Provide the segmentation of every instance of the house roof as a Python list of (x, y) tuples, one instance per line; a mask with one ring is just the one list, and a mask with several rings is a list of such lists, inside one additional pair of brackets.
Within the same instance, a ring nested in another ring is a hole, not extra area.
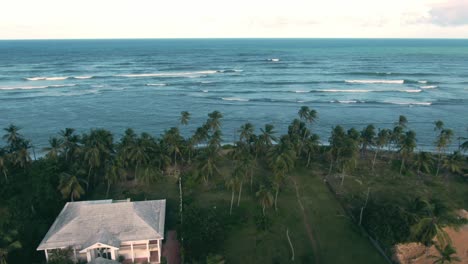
[(87, 263), (89, 264), (120, 264), (120, 263), (114, 260), (106, 259), (101, 257), (97, 257), (99, 258), (96, 258), (90, 262)]
[(66, 204), (36, 250), (41, 250), (65, 247), (73, 247), (77, 249), (82, 249), (90, 246), (96, 243), (100, 243), (118, 247), (120, 242), (127, 241), (158, 239), (164, 239), (164, 234), (165, 212), (166, 200), (159, 200), (135, 202), (125, 201), (99, 200), (101, 201), (94, 201), (70, 202)]

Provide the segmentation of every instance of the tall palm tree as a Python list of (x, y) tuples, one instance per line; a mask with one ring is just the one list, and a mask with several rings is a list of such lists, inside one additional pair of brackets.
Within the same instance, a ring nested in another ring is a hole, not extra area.
[(261, 133), (259, 137), (259, 141), (265, 153), (268, 149), (274, 144), (272, 143), (277, 141), (276, 135), (275, 137), (276, 131), (274, 130), (274, 126), (271, 124), (266, 124), (265, 127), (260, 129)]
[(60, 137), (62, 151), (65, 157), (65, 161), (68, 162), (69, 157), (74, 157), (77, 153), (79, 149), (79, 144), (78, 144), (80, 139), (78, 135), (74, 134), (75, 130), (76, 129), (70, 128), (65, 128), (65, 130), (61, 130), (59, 133)]
[(3, 128), (6, 133), (7, 134), (3, 135), (3, 139), (6, 140), (9, 145), (10, 152), (12, 152), (18, 150), (23, 144), (24, 139), (22, 135), (18, 132), (22, 129), (14, 124), (10, 124), (7, 128)]
[(346, 134), (342, 126), (338, 125), (332, 129), (330, 139), (329, 137), (330, 149), (330, 164), (329, 173), (330, 175), (333, 168), (333, 164), (336, 163), (337, 165), (340, 158), (340, 155), (344, 146), (345, 142)]
[(214, 131), (215, 130), (219, 130), (221, 125), (221, 124), (220, 120), (224, 117), (223, 116), (219, 111), (213, 111), (212, 113), (208, 114), (209, 119), (208, 119), (207, 123), (210, 129)]
[(311, 161), (311, 156), (316, 152), (319, 147), (320, 143), (319, 141), (320, 139), (318, 135), (316, 134), (312, 134), (310, 137), (306, 138), (305, 142), (304, 143), (303, 150), (307, 156), (307, 160), (306, 167), (309, 167), (309, 165)]
[(427, 173), (430, 172), (430, 168), (433, 164), (432, 154), (424, 151), (420, 152), (416, 155), (416, 157), (415, 164), (417, 168), (417, 174), (420, 175), (422, 171), (423, 172)]
[(316, 110), (310, 109), (306, 106), (302, 106), (298, 112), (298, 114), (301, 120), (303, 120), (309, 123), (313, 123), (317, 118), (317, 114)]
[(408, 128), (407, 127), (408, 121), (406, 117), (407, 116), (401, 115), (400, 114), (399, 119), (396, 125), (402, 127), (404, 129)]
[(149, 157), (149, 149), (147, 149), (151, 146), (148, 142), (152, 141), (151, 140), (151, 136), (150, 135), (146, 133), (142, 133), (142, 135), (138, 138), (137, 138), (135, 143), (129, 150), (129, 159), (131, 163), (135, 166), (135, 181), (138, 181), (138, 168), (142, 165), (143, 165), (147, 164), (150, 158)]
[(120, 166), (119, 162), (116, 160), (112, 160), (106, 163), (104, 178), (105, 178), (107, 182), (106, 199), (109, 195), (109, 193), (111, 185), (117, 183), (123, 174), (122, 168)]
[[(92, 129), (89, 134), (83, 134), (82, 140), (84, 147), (83, 153), (84, 157), (84, 161), (88, 169), (88, 181), (87, 189), (91, 183), (90, 181), (91, 173), (92, 169), (96, 171), (101, 169), (104, 164), (110, 159), (114, 152), (114, 148), (113, 139), (112, 133), (106, 130), (102, 129)], [(95, 178), (94, 183), (97, 179)]]
[(273, 203), (273, 196), (270, 191), (269, 189), (265, 188), (265, 186), (263, 185), (261, 185), (259, 190), (256, 192), (256, 196), (257, 196), (262, 207), (262, 213), (264, 217), (265, 215), (265, 209), (271, 207)]
[(43, 148), (43, 151), (47, 152), (46, 157), (52, 160), (57, 160), (60, 154), (62, 147), (63, 143), (61, 139), (54, 137), (49, 139), (49, 145), (51, 146)]
[(230, 209), (229, 213), (231, 216), (234, 201), (235, 191), (239, 184), (239, 181), (236, 175), (231, 175), (233, 176), (229, 177), (225, 180), (225, 184), (227, 188), (231, 190), (231, 198)]
[(444, 161), (442, 167), (446, 169), (452, 173), (458, 174), (462, 174), (462, 167), (464, 162), (464, 158), (462, 154), (458, 151), (456, 151), (446, 159)]
[(272, 169), (274, 173), (275, 196), (274, 203), (276, 211), (277, 209), (277, 200), (280, 188), (281, 185), (288, 172), (292, 170), (294, 166), (295, 154), (288, 136), (282, 136), (278, 144), (273, 147), (270, 152), (268, 156), (269, 160), (269, 164)]
[(187, 125), (189, 120), (190, 120), (190, 113), (187, 111), (183, 111), (181, 112), (180, 123), (183, 125)]
[(4, 176), (6, 182), (8, 183), (9, 181), (8, 176), (7, 159), (7, 155), (5, 154), (0, 156), (0, 170)]
[(400, 150), (399, 148), (400, 155), (401, 153), (401, 157), (400, 176), (402, 173), (403, 169), (405, 165), (405, 160), (406, 160), (411, 156), (413, 152), (416, 147), (416, 134), (414, 131), (410, 130), (403, 135), (399, 144)]
[(435, 244), (435, 247), (439, 254), (439, 256), (432, 255), (428, 257), (435, 259), (436, 260), (432, 263), (435, 264), (443, 264), (448, 263), (461, 262), (461, 259), (455, 255), (457, 252), (455, 248), (450, 244), (445, 245), (445, 248), (438, 244)]
[(198, 157), (197, 173), (195, 173), (199, 176), (202, 176), (203, 180), (204, 180), (205, 184), (208, 184), (210, 178), (217, 174), (221, 174), (217, 166), (218, 160), (219, 159), (217, 151), (213, 149), (208, 147), (203, 150), (202, 151)]
[(374, 125), (371, 124), (369, 125), (361, 131), (361, 134), (362, 152), (365, 155), (367, 155), (367, 148), (374, 145), (374, 139), (376, 134)]
[(24, 148), (21, 148), (12, 153), (13, 160), (13, 164), (18, 166), (21, 168), (26, 168), (31, 162), (32, 161), (29, 153), (27, 149), (27, 147), (22, 147)]
[(390, 139), (391, 131), (392, 130), (387, 129), (383, 129), (378, 131), (378, 133), (374, 143), (376, 147), (377, 147), (375, 151), (373, 160), (372, 165), (372, 169), (374, 172), (375, 161), (376, 163), (377, 156), (380, 150), (387, 145), (388, 145)]
[(441, 163), (443, 151), (444, 153), (446, 149), (450, 144), (452, 139), (453, 133), (454, 132), (450, 129), (441, 129), (439, 136), (437, 138), (436, 143), (435, 141), (438, 154), (436, 177), (438, 176)]
[(0, 230), (0, 264), (7, 264), (7, 258), (9, 253), (15, 250), (23, 248), (22, 247), (22, 245), (16, 238), (18, 234), (17, 230), (9, 229), (4, 230)]
[(248, 122), (241, 126), (241, 127), (239, 131), (240, 135), (239, 136), (239, 140), (242, 141), (246, 142), (250, 142), (252, 137), (254, 133), (254, 127), (252, 123)]
[(76, 176), (71, 174), (65, 173), (61, 173), (60, 183), (58, 187), (59, 190), (62, 194), (65, 199), (69, 197), (72, 202), (76, 199), (79, 199), (85, 192), (82, 186), (81, 187), (81, 183), (86, 183), (84, 180), (80, 179)]
[(174, 167), (178, 166), (177, 165), (177, 156), (181, 156), (181, 151), (184, 139), (183, 138), (180, 134), (179, 129), (175, 127), (172, 127), (171, 129), (164, 134), (163, 139), (167, 145), (169, 153), (173, 156)]

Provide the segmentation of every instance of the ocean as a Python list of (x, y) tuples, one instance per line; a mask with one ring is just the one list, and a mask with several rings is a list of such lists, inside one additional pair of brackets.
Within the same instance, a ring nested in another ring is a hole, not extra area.
[(257, 130), (268, 122), (274, 124), (278, 133), (284, 133), (301, 106), (305, 105), (318, 111), (319, 118), (312, 128), (326, 144), (332, 127), (336, 125), (360, 128), (372, 123), (378, 128), (391, 128), (401, 114), (409, 119), (409, 128), (416, 131), (419, 150), (432, 150), (435, 138), (434, 121), (443, 120), (446, 127), (454, 130), (453, 150), (458, 146), (458, 137), (468, 137), (468, 40), (403, 39), (141, 39), (137, 40), (28, 40), (0, 41), (0, 127), (5, 127), (12, 123), (22, 127), (22, 133), (31, 140), (37, 150), (48, 145), (48, 139), (68, 126), (84, 132), (92, 128), (104, 128), (112, 130), (117, 140), (129, 126), (137, 131), (158, 135), (173, 126), (179, 126), (180, 111), (188, 111), (193, 115), (189, 125), (180, 129), (184, 135), (189, 135), (206, 120), (208, 113), (217, 110), (223, 113), (224, 142), (233, 142), (238, 136), (237, 130), (244, 122), (252, 122)]

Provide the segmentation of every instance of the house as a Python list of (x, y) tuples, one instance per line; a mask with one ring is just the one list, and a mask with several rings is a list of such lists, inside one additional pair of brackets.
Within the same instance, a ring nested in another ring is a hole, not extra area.
[(154, 263), (161, 263), (161, 243), (164, 238), (164, 229), (166, 200), (159, 200), (132, 202), (128, 200), (107, 200), (72, 202), (66, 204), (36, 250), (45, 252), (46, 260), (50, 257), (51, 250), (69, 248), (73, 250), (73, 261), (85, 260), (89, 263), (117, 263), (116, 259), (125, 263), (139, 263), (143, 262)]

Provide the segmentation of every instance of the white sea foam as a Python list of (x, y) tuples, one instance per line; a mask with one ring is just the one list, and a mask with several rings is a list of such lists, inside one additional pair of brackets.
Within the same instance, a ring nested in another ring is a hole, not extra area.
[(439, 86), (433, 85), (429, 85), (427, 86), (420, 86), (421, 89), (434, 89), (438, 87)]
[(232, 97), (223, 97), (220, 99), (227, 101), (239, 101), (246, 102), (250, 100), (248, 99), (242, 98)]
[(70, 77), (32, 77), (30, 78), (26, 78), (26, 80), (33, 81), (46, 80), (50, 81), (65, 80), (69, 78)]
[(404, 84), (404, 80), (345, 80), (346, 83), (353, 83), (370, 84)]
[(340, 100), (337, 102), (345, 104), (349, 104), (358, 103), (358, 101), (354, 100)]
[(146, 86), (165, 86), (168, 84), (162, 83), (148, 83), (150, 84), (146, 84)]
[(428, 106), (432, 105), (432, 102), (397, 102), (387, 101), (383, 101), (386, 103), (400, 105), (410, 105), (408, 106), (415, 105)]
[(206, 84), (210, 84), (214, 82), (212, 81), (202, 81), (199, 83)]
[(203, 93), (208, 93), (210, 91), (206, 90), (202, 90)]
[(281, 60), (277, 58), (270, 58), (272, 59), (268, 59), (268, 61), (277, 62), (278, 62)]
[(401, 92), (414, 93), (418, 93), (422, 91), (421, 89), (417, 89), (401, 90), (396, 89), (394, 90), (379, 90), (359, 89), (349, 89), (345, 90), (335, 89), (324, 89), (322, 90), (313, 90), (313, 92), (320, 92), (339, 93), (360, 93), (379, 92)]
[(56, 85), (38, 86), (22, 86), (4, 87), (0, 87), (0, 90), (26, 90), (39, 89), (54, 88), (69, 87), (76, 86), (76, 84), (64, 84), (62, 85)]
[(418, 81), (418, 83), (423, 84), (425, 84), (429, 81), (423, 80), (422, 81)]
[(218, 72), (216, 71), (206, 70), (208, 71), (204, 71), (184, 72), (168, 72), (154, 73), (134, 74), (129, 74), (117, 75), (115, 76), (122, 77), (134, 78), (139, 77), (195, 77), (199, 75), (215, 74)]
[(302, 90), (296, 90), (295, 93), (307, 93), (310, 91)]
[(92, 76), (76, 76), (72, 78), (79, 79), (90, 79), (94, 77)]

